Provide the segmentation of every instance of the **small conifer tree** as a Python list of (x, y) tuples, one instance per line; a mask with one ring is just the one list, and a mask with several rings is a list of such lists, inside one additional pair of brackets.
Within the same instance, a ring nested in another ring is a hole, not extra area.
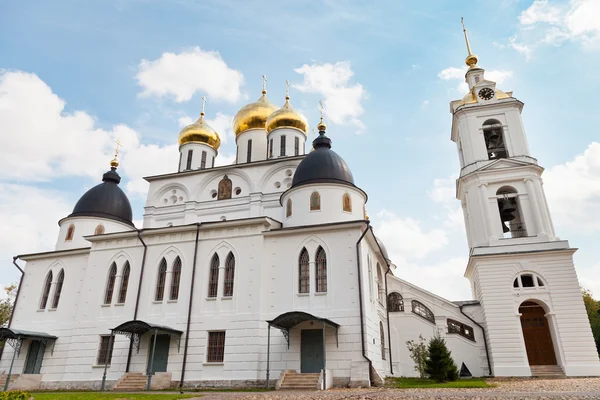
[(431, 339), (428, 346), (428, 357), (425, 363), (425, 373), (432, 379), (438, 382), (454, 381), (458, 379), (458, 370), (447, 347), (444, 339), (443, 339), (437, 335)]

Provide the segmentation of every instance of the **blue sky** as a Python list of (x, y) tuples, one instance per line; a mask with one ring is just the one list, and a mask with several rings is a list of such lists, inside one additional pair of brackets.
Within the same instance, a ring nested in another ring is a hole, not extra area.
[(178, 157), (176, 142), (181, 125), (198, 117), (202, 95), (208, 96), (207, 117), (225, 140), (220, 152), (221, 163), (229, 163), (236, 149), (228, 121), (243, 105), (259, 97), (264, 73), (268, 77), (268, 97), (276, 104), (283, 104), (286, 79), (291, 83), (292, 104), (305, 113), (313, 127), (318, 120), (317, 102), (323, 98), (334, 149), (349, 163), (358, 185), (369, 194), (368, 213), (398, 266), (397, 275), (454, 300), (471, 297), (467, 282), (462, 276), (468, 255), (462, 218), (453, 188), (459, 167), (455, 145), (450, 140), (449, 101), (465, 95), (462, 70), (466, 51), (459, 18), (464, 16), (474, 51), (491, 79), (525, 103), (523, 118), (533, 156), (546, 168), (545, 187), (558, 235), (579, 249), (575, 261), (582, 284), (600, 295), (600, 262), (597, 249), (600, 235), (600, 120), (596, 98), (600, 53), (600, 4), (592, 0), (552, 1), (521, 0), (452, 2), (266, 1), (138, 1), (89, 2), (63, 1), (4, 2), (0, 7), (0, 161), (0, 272), (0, 283), (12, 282), (18, 277), (10, 263), (12, 255), (52, 249), (56, 240), (58, 219), (67, 215), (81, 194), (99, 181), (111, 157), (112, 140), (119, 138), (125, 145), (122, 154), (122, 185), (131, 199), (136, 220), (142, 219), (145, 185), (140, 177), (175, 170)]

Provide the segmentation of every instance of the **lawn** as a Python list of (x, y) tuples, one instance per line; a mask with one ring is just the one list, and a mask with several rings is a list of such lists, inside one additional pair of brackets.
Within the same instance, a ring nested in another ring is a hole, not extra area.
[(39, 392), (37, 393), (32, 393), (34, 399), (37, 400), (112, 400), (116, 399), (123, 400), (173, 400), (194, 398), (200, 396), (196, 395), (164, 394), (143, 394), (113, 393), (91, 392), (73, 392), (45, 393)]
[(393, 387), (402, 389), (405, 388), (487, 388), (492, 386), (486, 383), (484, 379), (479, 378), (475, 378), (442, 383), (438, 383), (430, 379), (412, 378), (388, 378), (387, 385)]

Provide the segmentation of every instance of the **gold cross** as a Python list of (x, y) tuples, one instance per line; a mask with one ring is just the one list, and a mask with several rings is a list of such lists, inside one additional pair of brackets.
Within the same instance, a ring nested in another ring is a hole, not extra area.
[(117, 140), (119, 139), (115, 140), (116, 145), (115, 154), (115, 158), (117, 157), (118, 153), (119, 147), (123, 147), (119, 140)]
[(201, 114), (204, 115), (205, 109), (206, 100), (206, 96), (202, 96), (201, 99), (202, 97), (202, 105)]
[(267, 79), (266, 75), (263, 74), (262, 76), (263, 80), (263, 92), (266, 92)]
[(286, 82), (286, 98), (289, 99), (289, 91), (290, 85), (288, 80), (284, 81)]
[(323, 119), (324, 109), (324, 105), (322, 99), (320, 102), (319, 100), (319, 105), (320, 115), (321, 119)]

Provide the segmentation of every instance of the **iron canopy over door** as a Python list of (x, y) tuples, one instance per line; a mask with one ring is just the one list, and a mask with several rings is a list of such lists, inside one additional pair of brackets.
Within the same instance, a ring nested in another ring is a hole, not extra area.
[(170, 336), (166, 334), (159, 334), (156, 339), (156, 343), (154, 355), (152, 350), (154, 341), (154, 335), (150, 336), (149, 347), (149, 354), (147, 370), (149, 370), (152, 364), (152, 371), (148, 371), (152, 374), (156, 372), (166, 372), (167, 370), (168, 359), (170, 343)]
[(301, 373), (320, 373), (324, 366), (323, 341), (323, 330), (318, 329), (301, 330)]
[(545, 312), (543, 308), (537, 304), (532, 302), (524, 302), (519, 309), (521, 316), (521, 322), (528, 360), (530, 365), (557, 365), (553, 342)]
[(29, 346), (28, 350), (24, 369), (23, 374), (40, 374), (41, 368), (46, 347), (45, 344), (38, 340), (32, 340)]

